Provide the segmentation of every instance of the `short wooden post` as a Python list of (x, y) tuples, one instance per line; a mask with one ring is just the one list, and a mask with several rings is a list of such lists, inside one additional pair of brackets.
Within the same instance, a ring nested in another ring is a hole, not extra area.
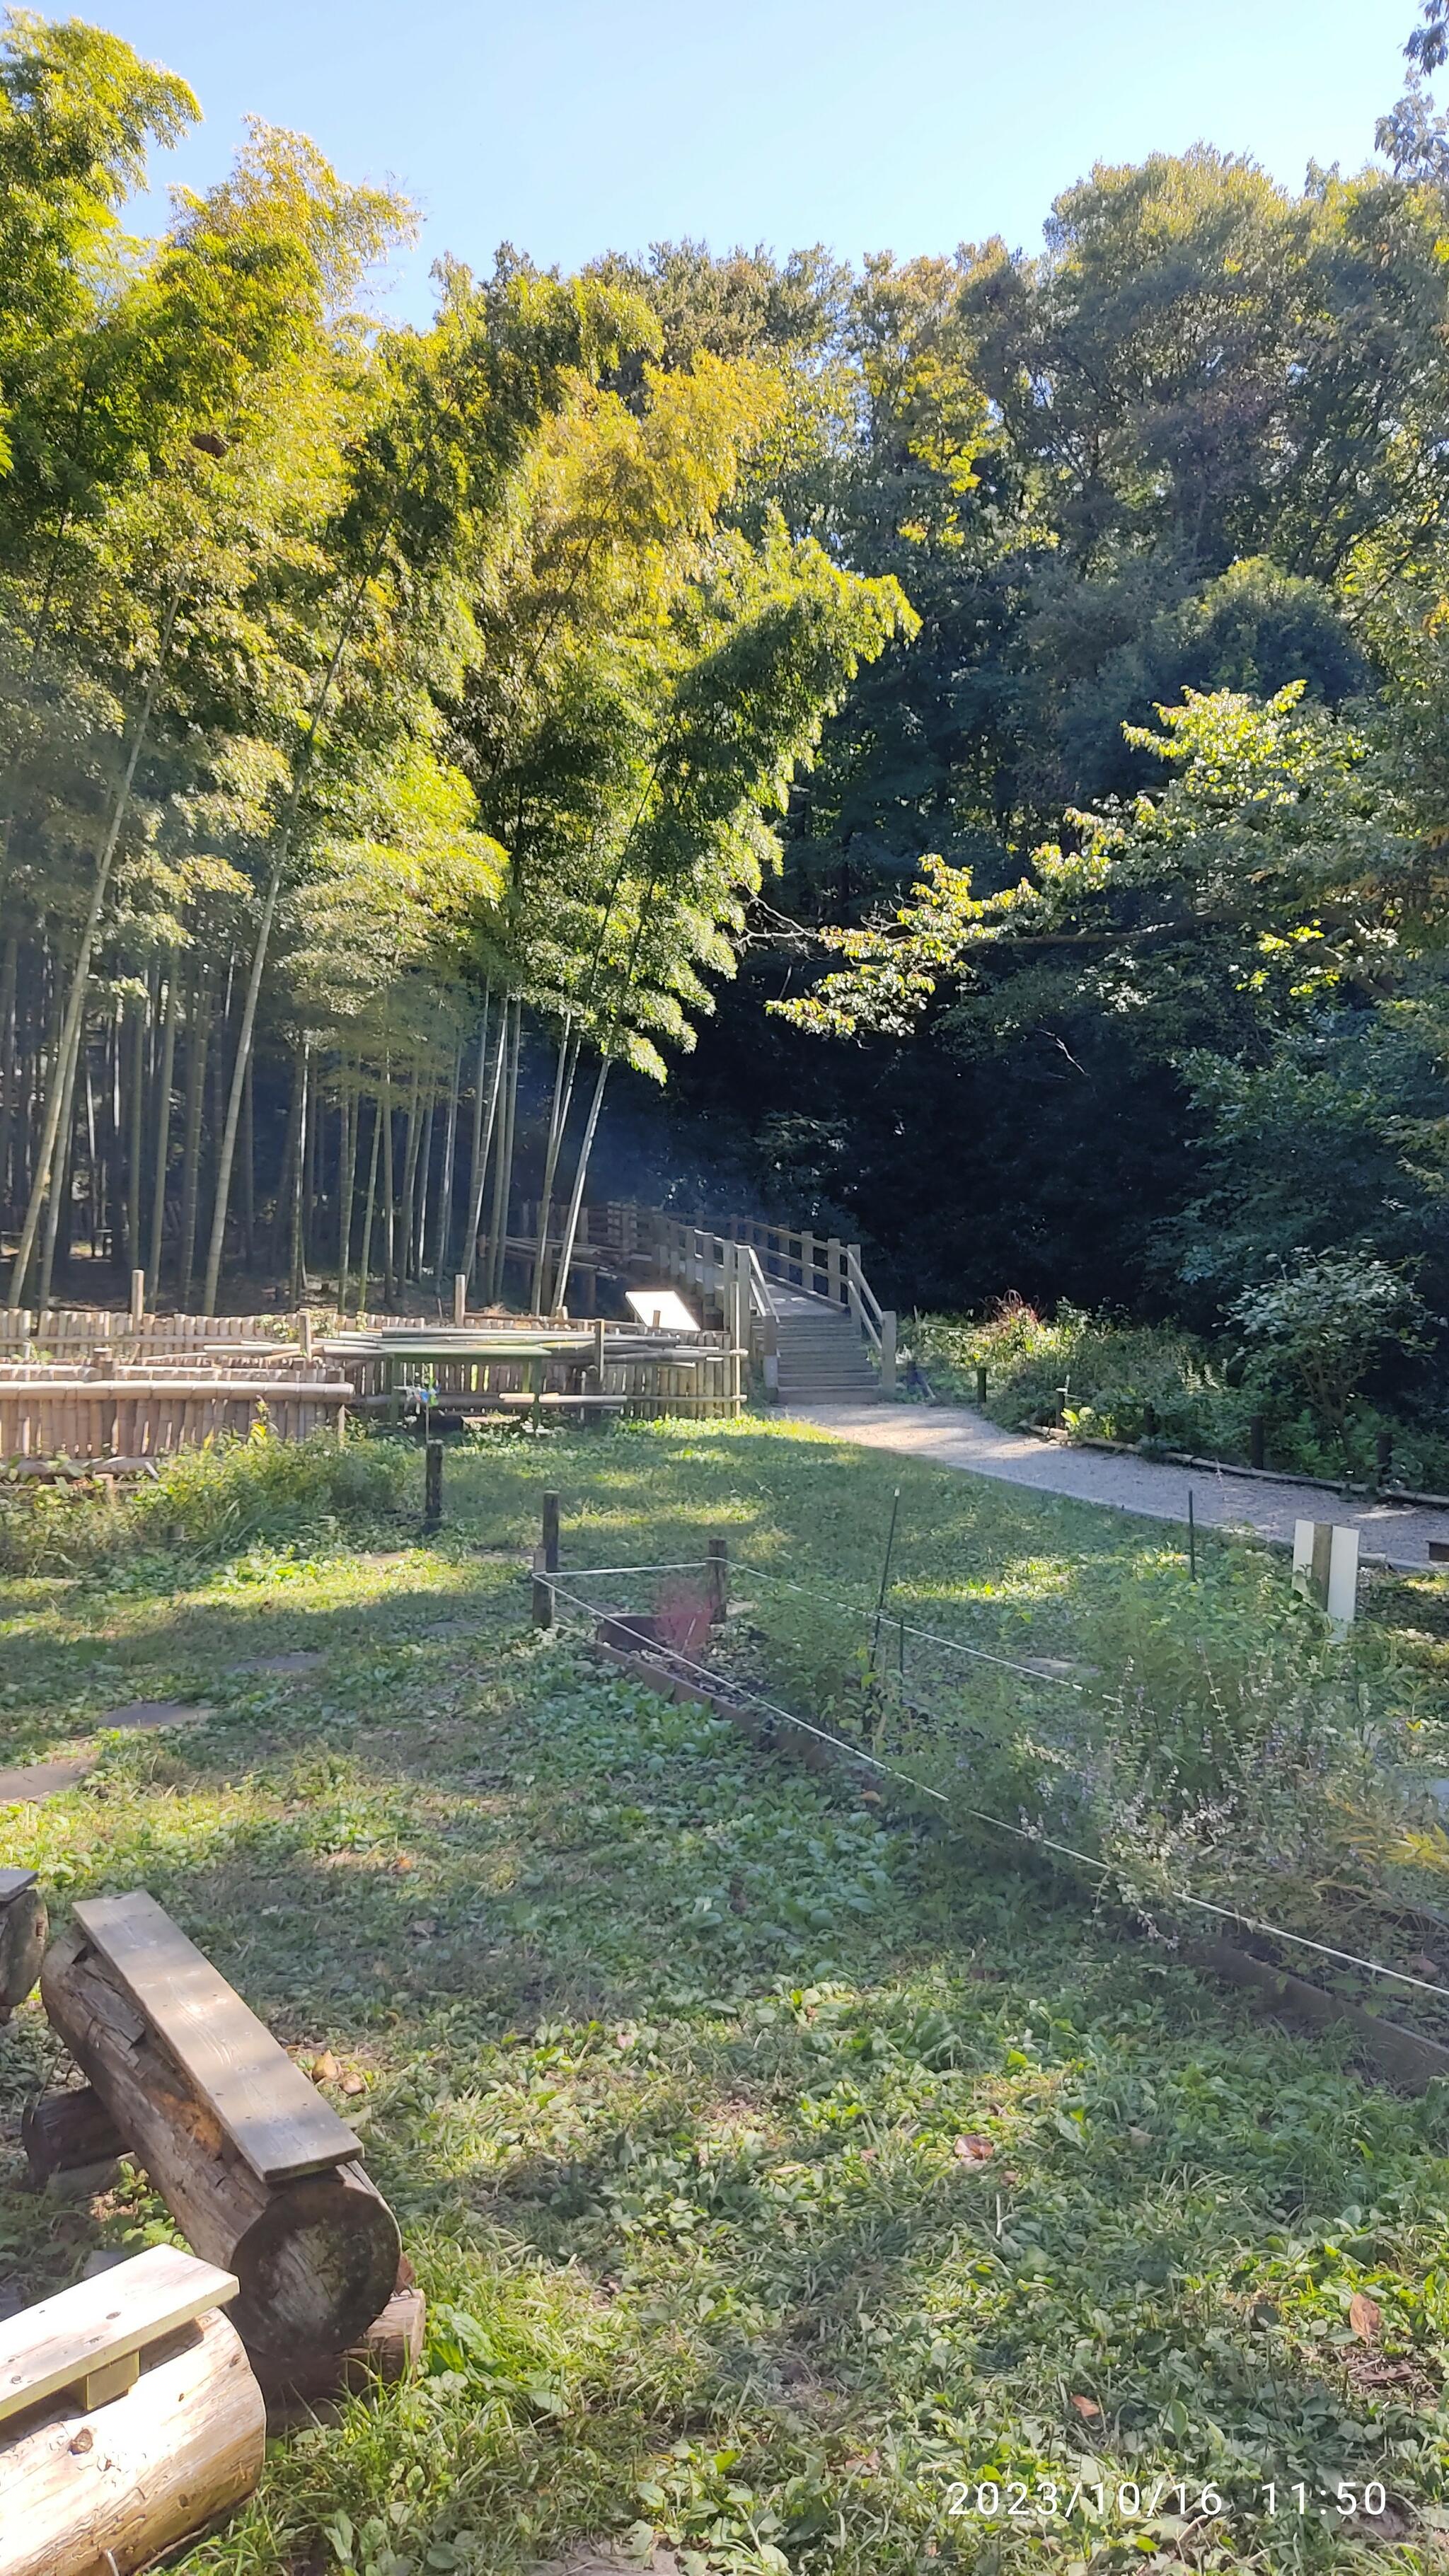
[(425, 1447), (425, 1492), (423, 1525), (425, 1533), (435, 1532), (441, 1525), (443, 1516), (443, 1475), (444, 1443), (439, 1437), (428, 1437)]
[(134, 1269), (131, 1274), (130, 1301), (130, 1323), (133, 1330), (139, 1330), (144, 1319), (146, 1278), (145, 1269)]
[(897, 1390), (897, 1316), (895, 1310), (882, 1310), (880, 1327), (881, 1343), (881, 1390), (884, 1395), (894, 1396)]
[(838, 1307), (842, 1301), (842, 1275), (843, 1249), (840, 1239), (832, 1237), (827, 1240), (827, 1260), (828, 1292), (831, 1304)]
[(384, 1381), (387, 1400), (387, 1418), (389, 1427), (396, 1428), (400, 1420), (400, 1392), (398, 1374), (399, 1363), (393, 1355), (384, 1359)]
[(727, 1572), (728, 1544), (724, 1538), (711, 1537), (707, 1543), (706, 1578), (711, 1626), (718, 1626), (725, 1620), (728, 1602), (728, 1583)]
[(605, 1391), (605, 1323), (603, 1317), (595, 1317), (592, 1327), (592, 1361), (590, 1371), (590, 1391), (602, 1395)]
[(302, 1356), (310, 1360), (313, 1354), (312, 1341), (312, 1317), (310, 1311), (304, 1308), (298, 1311), (296, 1317), (296, 1336)]
[(976, 1390), (977, 1405), (984, 1406), (987, 1399), (987, 1365), (979, 1361), (975, 1368)]
[(542, 1498), (542, 1565), (550, 1573), (558, 1572), (560, 1561), (560, 1511), (559, 1496), (556, 1491), (545, 1491)]
[(1392, 1450), (1393, 1436), (1391, 1430), (1385, 1429), (1377, 1433), (1375, 1474), (1377, 1484), (1381, 1489), (1389, 1483), (1392, 1473)]
[(466, 1320), (467, 1274), (455, 1274), (453, 1284), (453, 1320), (455, 1327), (462, 1327)]
[(554, 1602), (553, 1587), (542, 1567), (543, 1552), (540, 1548), (536, 1556), (532, 1587), (532, 1618), (535, 1628), (546, 1630), (551, 1629), (554, 1623)]
[(763, 1373), (766, 1394), (769, 1399), (778, 1401), (779, 1373), (779, 1328), (777, 1315), (771, 1310), (764, 1318)]
[(1255, 1413), (1250, 1417), (1249, 1430), (1250, 1463), (1254, 1468), (1263, 1469), (1265, 1462), (1265, 1419), (1261, 1413)]

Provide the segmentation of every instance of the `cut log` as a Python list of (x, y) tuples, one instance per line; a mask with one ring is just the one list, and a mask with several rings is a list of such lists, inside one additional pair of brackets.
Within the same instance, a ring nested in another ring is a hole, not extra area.
[(265, 2404), (240, 2340), (227, 2318), (212, 2309), (147, 2350), (134, 2385), (91, 2413), (62, 2398), (18, 2418), (10, 2441), (0, 2439), (0, 2576), (128, 2576), (247, 2497), (257, 2485), (265, 2450)]
[(401, 2245), (396, 2220), (359, 2165), (352, 2162), (273, 2187), (260, 2180), (76, 1923), (53, 1942), (41, 1973), (41, 1994), (50, 2019), (197, 2254), (234, 2272), (241, 2285), (232, 2318), (249, 2349), (287, 2359), (338, 2353), (357, 2341), (385, 2305), (396, 2279)]
[(421, 2358), (426, 2324), (425, 2294), (411, 2282), (399, 2287), (359, 2342), (343, 2353), (318, 2357), (304, 2364), (271, 2362), (264, 2356), (257, 2357), (256, 2370), (270, 2409), (284, 2420), (292, 2408), (311, 2406), (350, 2391), (363, 2391), (378, 2381), (387, 2386), (405, 2378)]
[(32, 2182), (41, 2187), (54, 2176), (114, 2161), (128, 2151), (128, 2142), (122, 2137), (105, 2103), (90, 2085), (40, 2097), (28, 2105), (22, 2114), (21, 2141)]
[(38, 1977), (48, 1934), (48, 1914), (45, 1899), (33, 1870), (0, 1869), (0, 2022), (28, 1997)]

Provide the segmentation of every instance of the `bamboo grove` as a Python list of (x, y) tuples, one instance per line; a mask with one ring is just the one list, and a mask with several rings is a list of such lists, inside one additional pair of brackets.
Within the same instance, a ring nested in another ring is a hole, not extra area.
[(11, 13), (0, 58), (0, 1201), (11, 1306), (46, 1303), (76, 1254), (144, 1271), (150, 1298), (211, 1313), (247, 1272), (302, 1285), (325, 1272), (343, 1303), (387, 1302), (459, 1268), (496, 1298), (516, 1166), (521, 1062), (548, 1063), (543, 1199), (530, 1299), (561, 1301), (610, 1066), (663, 1076), (732, 961), (748, 903), (779, 859), (773, 822), (856, 668), (914, 625), (894, 580), (857, 578), (760, 500), (759, 473), (786, 398), (778, 370), (751, 357), (662, 366), (659, 321), (626, 284), (541, 274), (505, 251), (487, 282), (445, 263), (427, 330), (382, 327), (368, 283), (413, 228), (399, 197), (345, 184), (305, 140), (257, 124), (228, 179), (204, 197), (179, 192), (163, 239), (129, 240), (119, 210), (148, 163), (198, 112), (185, 85), (96, 28)]

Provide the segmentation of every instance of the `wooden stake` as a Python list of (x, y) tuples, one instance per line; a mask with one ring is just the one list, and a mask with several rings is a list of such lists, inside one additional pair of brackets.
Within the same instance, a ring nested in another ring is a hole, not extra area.
[(721, 1537), (711, 1537), (707, 1543), (707, 1560), (706, 1575), (710, 1609), (710, 1625), (715, 1626), (721, 1625), (726, 1616), (728, 1603), (728, 1589), (727, 1572), (728, 1548), (727, 1541)]
[(467, 1273), (454, 1275), (453, 1288), (453, 1319), (455, 1326), (462, 1327), (466, 1322)]
[(560, 1559), (560, 1510), (559, 1495), (554, 1491), (545, 1491), (542, 1498), (542, 1564), (545, 1571), (552, 1573), (559, 1571)]
[(146, 1274), (144, 1268), (133, 1270), (131, 1274), (130, 1307), (130, 1322), (133, 1330), (139, 1330), (144, 1319), (145, 1307)]
[(873, 1633), (871, 1662), (874, 1667), (878, 1650), (881, 1626), (889, 1584), (901, 1490), (897, 1487), (894, 1492)]
[(425, 1532), (434, 1532), (441, 1526), (443, 1515), (443, 1472), (444, 1444), (441, 1439), (429, 1437), (425, 1446), (425, 1495), (423, 1525)]

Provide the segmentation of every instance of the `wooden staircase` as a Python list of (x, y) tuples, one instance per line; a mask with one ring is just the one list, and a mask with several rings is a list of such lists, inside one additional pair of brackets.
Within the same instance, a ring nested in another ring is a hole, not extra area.
[(778, 1400), (784, 1409), (876, 1403), (881, 1399), (880, 1377), (870, 1361), (862, 1335), (848, 1313), (817, 1296), (787, 1287), (773, 1290), (777, 1321), (778, 1357)]
[(897, 1396), (897, 1316), (881, 1306), (863, 1272), (859, 1245), (749, 1218), (727, 1218), (718, 1225), (627, 1202), (613, 1202), (590, 1216), (590, 1235), (610, 1247), (613, 1266), (627, 1271), (641, 1267), (698, 1294), (702, 1308), (714, 1305), (765, 1398), (796, 1409), (872, 1403)]

